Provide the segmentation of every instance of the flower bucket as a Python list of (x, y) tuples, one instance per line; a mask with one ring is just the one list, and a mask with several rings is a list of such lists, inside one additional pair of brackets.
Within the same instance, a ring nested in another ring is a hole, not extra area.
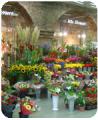
[(51, 92), (50, 94), (49, 90), (47, 96), (49, 100), (51, 97)]
[(59, 97), (58, 95), (52, 95), (52, 108), (53, 106), (52, 110), (55, 111), (59, 110), (58, 109), (58, 105)]
[(9, 105), (6, 104), (2, 104), (2, 112), (6, 117), (11, 118), (12, 118), (14, 107), (15, 109), (15, 104)]
[(69, 111), (72, 112), (74, 111), (74, 107), (75, 99), (74, 97), (70, 97), (72, 98), (68, 99), (68, 103)]
[(19, 112), (19, 118), (28, 118), (29, 116), (30, 115), (25, 115), (21, 112)]
[(40, 89), (36, 89), (35, 91), (36, 95), (36, 99), (40, 99), (40, 94), (41, 90)]

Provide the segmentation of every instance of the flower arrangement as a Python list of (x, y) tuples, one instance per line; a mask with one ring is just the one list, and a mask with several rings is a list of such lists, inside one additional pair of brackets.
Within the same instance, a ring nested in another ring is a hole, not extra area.
[(95, 97), (96, 99), (97, 95), (97, 88), (94, 86), (90, 87), (87, 87), (85, 91), (87, 97), (94, 98)]
[(68, 63), (67, 65), (66, 63), (64, 67), (67, 68), (81, 68), (85, 65), (81, 63)]
[(23, 73), (30, 71), (35, 72), (39, 72), (48, 70), (47, 69), (47, 67), (42, 65), (43, 64), (37, 65), (38, 64), (34, 65), (25, 65), (19, 64), (21, 65), (12, 65), (9, 69), (9, 71), (21, 71)]
[(32, 100), (28, 97), (26, 97), (20, 100), (20, 107), (21, 113), (25, 115), (28, 115), (33, 114), (31, 113), (37, 111), (37, 107), (38, 107), (36, 103), (34, 103), (36, 102)]
[(41, 83), (41, 76), (38, 74), (34, 74), (33, 77), (33, 81), (32, 79), (33, 84), (37, 85)]
[(85, 74), (81, 73), (76, 73), (76, 77), (84, 79), (85, 78)]
[(8, 105), (16, 104), (18, 100), (19, 99), (15, 96), (10, 94), (5, 93), (4, 95), (3, 93), (2, 99), (2, 103)]
[(61, 65), (57, 64), (53, 64), (55, 65), (53, 66), (55, 70), (61, 69)]
[(58, 95), (60, 93), (61, 89), (61, 82), (57, 80), (51, 80), (53, 73), (54, 72), (46, 71), (44, 77), (45, 81), (45, 85), (49, 92), (52, 94)]
[(81, 58), (76, 56), (72, 56), (68, 58), (64, 61), (69, 62), (78, 62), (80, 59)]
[(30, 87), (29, 83), (25, 82), (18, 82), (13, 86), (19, 91), (24, 91), (24, 92), (28, 90)]
[(76, 89), (74, 88), (76, 88), (78, 84), (74, 82), (73, 83), (70, 81), (65, 82), (62, 86), (64, 86), (62, 88), (62, 92), (64, 92), (64, 96), (67, 96), (68, 99), (71, 95), (72, 96), (76, 97)]
[(47, 63), (55, 62), (55, 59), (57, 58), (48, 57), (46, 57), (42, 60)]
[(85, 63), (83, 67), (91, 67), (95, 66), (91, 63), (86, 63), (86, 65)]
[(59, 82), (52, 83), (52, 82), (53, 81), (49, 82), (47, 87), (50, 93), (54, 95), (59, 95), (59, 94), (61, 91), (61, 83)]
[(3, 93), (2, 96), (2, 106), (1, 106), (3, 114), (7, 117), (10, 118), (12, 118), (13, 113), (13, 109), (14, 110), (16, 105), (18, 101), (18, 97), (15, 96), (11, 94), (5, 93)]
[(62, 59), (55, 59), (56, 64), (57, 63), (64, 62), (64, 60)]
[(55, 51), (51, 51), (50, 53), (49, 51), (49, 56), (53, 58), (57, 58), (57, 52)]
[(54, 72), (52, 75), (52, 78), (58, 78), (59, 77), (59, 73), (58, 72)]

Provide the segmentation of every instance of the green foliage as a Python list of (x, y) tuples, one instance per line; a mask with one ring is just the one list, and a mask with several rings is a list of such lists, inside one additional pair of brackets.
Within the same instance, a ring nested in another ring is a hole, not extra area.
[(79, 91), (77, 94), (78, 99), (77, 97), (76, 102), (76, 104), (80, 106), (85, 106), (85, 96), (84, 91)]

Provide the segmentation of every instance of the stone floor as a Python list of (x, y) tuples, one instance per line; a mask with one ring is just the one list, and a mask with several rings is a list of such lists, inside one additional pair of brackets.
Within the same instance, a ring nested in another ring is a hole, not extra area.
[[(44, 99), (40, 99), (36, 100), (38, 105), (40, 106), (40, 111), (35, 112), (30, 115), (29, 117), (32, 118), (87, 118), (91, 117), (95, 115), (97, 110), (96, 109), (92, 110), (89, 110), (82, 112), (75, 110), (74, 112), (70, 112), (69, 110), (64, 107), (64, 102), (62, 98), (59, 99), (59, 110), (57, 111), (52, 111), (52, 103), (51, 98), (47, 99), (48, 98)], [(19, 107), (17, 107), (14, 112), (13, 117), (13, 118), (17, 118), (19, 117), (18, 113), (19, 111)]]

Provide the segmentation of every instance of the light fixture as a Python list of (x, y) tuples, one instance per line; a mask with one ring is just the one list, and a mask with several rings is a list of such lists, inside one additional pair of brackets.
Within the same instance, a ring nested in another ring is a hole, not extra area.
[(84, 33), (80, 36), (84, 39), (86, 38), (86, 34)]
[(64, 31), (63, 36), (67, 36), (68, 34), (69, 33), (65, 32)]
[(78, 38), (81, 38), (81, 36), (82, 35), (78, 34)]
[(59, 31), (58, 36), (62, 37), (60, 36), (63, 36), (63, 34), (64, 33), (60, 32)]

